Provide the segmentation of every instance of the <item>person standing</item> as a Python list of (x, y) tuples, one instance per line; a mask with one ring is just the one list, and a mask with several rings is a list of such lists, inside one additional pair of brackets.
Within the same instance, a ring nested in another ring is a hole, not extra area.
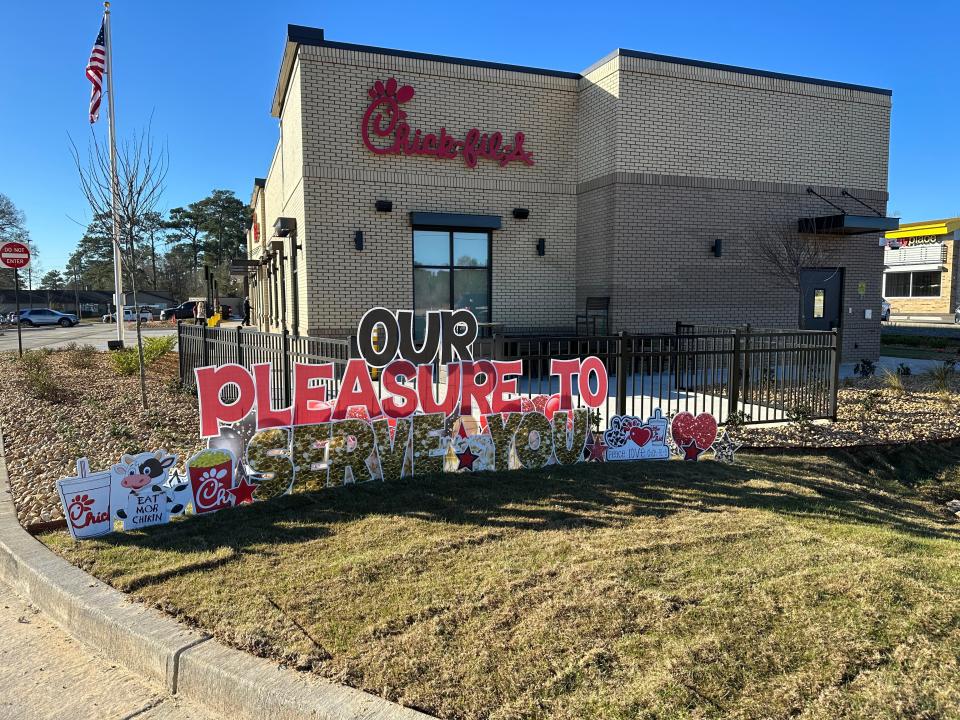
[(242, 324), (245, 326), (251, 326), (251, 305), (250, 301), (249, 296), (245, 296), (243, 302), (243, 317)]
[(195, 325), (205, 325), (207, 322), (207, 312), (205, 300), (198, 300), (194, 308)]

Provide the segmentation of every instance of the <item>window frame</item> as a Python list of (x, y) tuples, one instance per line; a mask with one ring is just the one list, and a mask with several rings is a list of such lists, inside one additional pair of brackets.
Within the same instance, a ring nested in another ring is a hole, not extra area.
[[(889, 299), (902, 299), (906, 300), (919, 299), (931, 299), (943, 297), (943, 271), (929, 270), (917, 270), (904, 272), (888, 273), (883, 273), (883, 288), (882, 297)], [(914, 294), (914, 274), (940, 274), (940, 282), (938, 285), (938, 291), (936, 295), (920, 295)], [(905, 275), (908, 276), (907, 291), (907, 295), (895, 295), (889, 294), (888, 287), (888, 278), (893, 275), (901, 276)]]
[[(480, 322), (493, 323), (493, 258), (492, 229), (454, 226), (444, 227), (413, 225), (411, 229), (410, 240), (410, 249), (412, 265), (412, 286), (411, 291), (412, 303), (411, 308), (416, 315), (416, 273), (417, 269), (436, 270), (445, 270), (449, 272), (448, 291), (448, 299), (451, 310), (453, 308), (455, 270), (487, 270), (487, 279), (488, 317)], [(415, 240), (417, 231), (436, 232), (445, 232), (448, 237), (449, 263), (445, 265), (435, 265), (417, 264), (415, 257)], [(454, 250), (454, 237), (455, 233), (485, 234), (487, 238), (487, 265), (457, 265)]]

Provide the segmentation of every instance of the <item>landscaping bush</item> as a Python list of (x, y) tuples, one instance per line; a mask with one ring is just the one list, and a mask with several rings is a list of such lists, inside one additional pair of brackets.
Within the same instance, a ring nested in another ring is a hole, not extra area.
[(75, 343), (71, 343), (65, 348), (68, 358), (68, 363), (73, 367), (79, 369), (88, 369), (93, 367), (98, 352), (95, 346), (88, 344), (79, 346)]
[(951, 389), (951, 383), (955, 375), (955, 363), (944, 363), (931, 369), (926, 373), (926, 377), (931, 383), (936, 391), (940, 393), (949, 393)]
[(147, 365), (150, 365), (173, 350), (176, 344), (176, 337), (172, 335), (153, 337), (145, 339), (144, 344), (144, 354)]
[[(144, 341), (144, 363), (149, 366), (173, 350), (176, 343), (176, 336), (147, 337)], [(118, 374), (126, 376), (133, 375), (139, 372), (139, 354), (135, 345), (113, 353), (111, 357), (115, 369)]]
[(64, 392), (55, 380), (47, 362), (48, 352), (34, 350), (25, 352), (20, 361), (24, 374), (25, 382), (28, 394), (35, 399), (49, 401), (55, 401), (63, 398)]
[(902, 394), (904, 390), (903, 376), (898, 373), (891, 372), (885, 369), (883, 372), (882, 383), (887, 389), (897, 394)]
[(855, 365), (854, 372), (857, 376), (863, 379), (869, 378), (875, 374), (876, 368), (874, 361), (865, 358)]

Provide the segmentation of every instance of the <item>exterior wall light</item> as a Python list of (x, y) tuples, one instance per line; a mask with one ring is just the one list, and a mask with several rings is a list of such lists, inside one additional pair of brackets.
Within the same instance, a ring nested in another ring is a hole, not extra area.
[(545, 238), (539, 238), (536, 245), (537, 255), (540, 256), (545, 256)]
[(296, 220), (293, 218), (283, 217), (279, 217), (274, 224), (274, 233), (275, 237), (286, 237), (295, 232), (296, 230)]
[(364, 235), (362, 230), (357, 230), (354, 236), (354, 241), (356, 251), (362, 251), (364, 248)]
[(515, 208), (512, 212), (513, 218), (521, 220), (526, 220), (529, 216), (529, 209), (525, 208)]
[(711, 248), (713, 255), (718, 258), (722, 256), (722, 239), (715, 239)]
[(376, 200), (375, 205), (376, 211), (381, 212), (391, 212), (393, 206), (392, 201), (386, 200)]

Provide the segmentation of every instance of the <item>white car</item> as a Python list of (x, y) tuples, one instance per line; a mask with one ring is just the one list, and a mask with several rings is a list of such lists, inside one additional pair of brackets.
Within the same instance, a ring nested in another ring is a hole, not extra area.
[[(137, 317), (132, 307), (124, 307), (124, 316), (123, 318), (125, 322), (134, 322), (137, 318)], [(149, 309), (141, 309), (139, 315), (140, 322), (148, 322), (154, 320), (154, 315)], [(112, 323), (117, 321), (114, 313), (103, 315), (101, 319), (103, 323)]]

